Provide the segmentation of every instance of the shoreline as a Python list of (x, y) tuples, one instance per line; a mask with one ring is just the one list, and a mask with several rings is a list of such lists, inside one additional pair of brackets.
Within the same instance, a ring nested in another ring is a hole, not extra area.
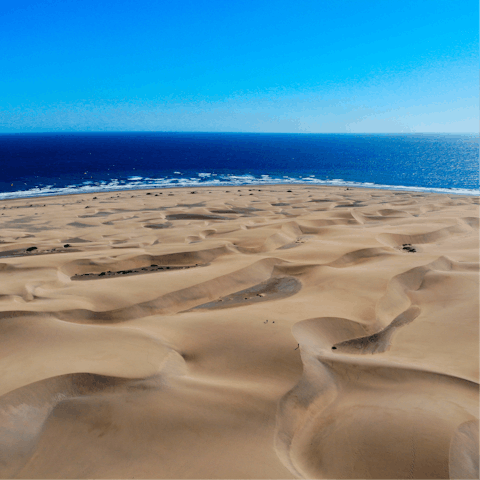
[[(203, 186), (192, 189), (191, 187), (147, 188), (131, 189), (82, 193), (59, 194), (31, 197), (17, 197), (9, 199), (0, 199), (0, 210), (13, 202), (37, 202), (46, 201), (45, 206), (57, 199), (63, 199), (67, 201), (74, 198), (83, 201), (93, 200), (98, 196), (109, 196), (113, 199), (112, 195), (119, 195), (132, 194), (132, 196), (141, 195), (148, 195), (166, 198), (175, 194), (180, 195), (184, 194), (191, 195), (190, 192), (195, 191), (195, 194), (201, 194), (207, 191), (215, 191), (219, 193), (234, 193), (243, 192), (242, 196), (249, 191), (256, 189), (281, 188), (286, 191), (291, 188), (301, 189), (322, 190), (329, 191), (334, 194), (345, 192), (352, 192), (372, 194), (383, 192), (392, 194), (403, 195), (408, 195), (414, 198), (438, 195), (442, 197), (447, 197), (452, 194), (453, 198), (463, 199), (475, 199), (478, 195), (468, 195), (422, 191), (393, 190), (364, 187), (348, 187), (328, 185), (290, 184), (254, 185), (249, 184), (247, 185), (236, 185), (232, 188), (221, 186)], [(34, 207), (36, 205), (26, 204), (24, 208)]]
[[(256, 183), (234, 184), (191, 185), (185, 186), (154, 186), (142, 185), (137, 188), (133, 187), (104, 189), (93, 189), (86, 191), (63, 193), (51, 193), (40, 195), (25, 195), (13, 196), (10, 198), (1, 197), (9, 194), (9, 192), (0, 193), (0, 202), (6, 201), (26, 199), (36, 199), (54, 197), (66, 197), (70, 196), (122, 192), (155, 191), (194, 189), (214, 189), (260, 187), (266, 188), (271, 187), (291, 187), (328, 188), (353, 189), (381, 191), (393, 191), (397, 192), (448, 195), (462, 196), (471, 197), (480, 196), (480, 190), (417, 187), (395, 186), (358, 185), (353, 183), (337, 184), (299, 183)], [(12, 192), (13, 195), (22, 191), (17, 192)]]

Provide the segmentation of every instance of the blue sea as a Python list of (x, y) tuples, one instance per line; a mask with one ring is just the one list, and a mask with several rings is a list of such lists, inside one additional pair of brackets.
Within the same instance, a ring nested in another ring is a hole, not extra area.
[(275, 134), (234, 133), (68, 133), (0, 134), (0, 199), (147, 188), (287, 184), (329, 185), (392, 189), (474, 195), (479, 195), (479, 136), (474, 134)]

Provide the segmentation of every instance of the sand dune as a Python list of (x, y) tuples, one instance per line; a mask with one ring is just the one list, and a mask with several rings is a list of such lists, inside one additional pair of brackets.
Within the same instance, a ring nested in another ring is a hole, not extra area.
[(478, 478), (479, 359), (479, 229), (478, 198), (432, 194), (305, 186), (174, 189), (12, 200), (0, 202), (0, 478)]

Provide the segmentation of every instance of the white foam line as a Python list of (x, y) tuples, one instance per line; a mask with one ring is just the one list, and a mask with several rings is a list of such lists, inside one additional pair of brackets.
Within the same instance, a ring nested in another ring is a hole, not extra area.
[(0, 193), (0, 200), (61, 195), (104, 192), (112, 191), (167, 188), (223, 186), (295, 184), (319, 185), (345, 187), (368, 188), (386, 190), (420, 192), (429, 192), (445, 194), (476, 196), (480, 195), (480, 189), (443, 188), (425, 187), (417, 187), (398, 185), (385, 185), (366, 182), (359, 182), (345, 181), (341, 179), (323, 180), (312, 177), (295, 178), (291, 177), (273, 178), (266, 174), (256, 177), (250, 174), (242, 175), (218, 175), (214, 180), (202, 173), (200, 178), (153, 178), (131, 177), (126, 180), (111, 179), (109, 183), (102, 181), (95, 182), (87, 181), (80, 185), (71, 185), (64, 187), (55, 187), (51, 185), (43, 187), (35, 187), (31, 189), (22, 191)]

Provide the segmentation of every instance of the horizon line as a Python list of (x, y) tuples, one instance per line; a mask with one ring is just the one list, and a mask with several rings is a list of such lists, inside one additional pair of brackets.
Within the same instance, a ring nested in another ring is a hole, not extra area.
[(459, 132), (373, 132), (261, 132), (229, 131), (216, 131), (190, 130), (186, 131), (178, 130), (100, 130), (64, 130), (60, 131), (52, 130), (45, 130), (41, 131), (30, 131), (4, 132), (0, 131), (0, 135), (31, 134), (115, 134), (138, 133), (180, 133), (178, 134), (191, 133), (220, 134), (255, 134), (286, 135), (436, 135), (440, 134), (455, 135), (480, 135), (480, 132), (473, 131)]

